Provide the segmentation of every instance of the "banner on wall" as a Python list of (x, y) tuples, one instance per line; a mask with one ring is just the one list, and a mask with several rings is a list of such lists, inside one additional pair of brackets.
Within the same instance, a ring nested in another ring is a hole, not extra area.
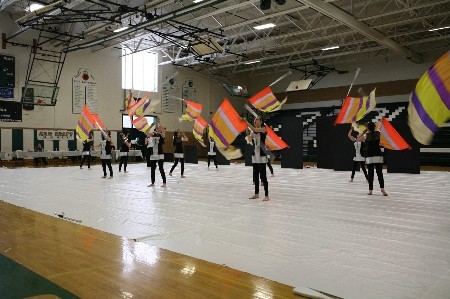
[(77, 75), (72, 78), (72, 114), (81, 114), (83, 107), (87, 105), (90, 111), (94, 114), (98, 114), (98, 108), (97, 85), (97, 81), (89, 70), (80, 68)]
[(0, 87), (0, 98), (9, 99), (13, 99), (14, 97), (14, 88), (12, 88)]
[(37, 139), (40, 140), (74, 140), (75, 132), (71, 130), (37, 130)]
[(0, 122), (21, 122), (22, 120), (22, 104), (21, 102), (11, 101), (0, 101)]

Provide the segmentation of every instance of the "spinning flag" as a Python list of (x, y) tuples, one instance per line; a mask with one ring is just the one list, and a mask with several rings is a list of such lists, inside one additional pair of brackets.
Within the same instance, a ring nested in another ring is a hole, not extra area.
[(132, 119), (133, 114), (130, 113), (130, 108), (136, 103), (133, 97), (133, 92), (130, 88), (130, 90), (126, 98), (125, 103), (125, 108), (130, 117), (131, 121)]
[(289, 146), (273, 131), (270, 127), (266, 125), (267, 137), (266, 135), (265, 145), (271, 150), (280, 150), (285, 148)]
[(195, 120), (194, 126), (193, 129), (193, 134), (194, 136), (199, 142), (203, 147), (206, 147), (203, 140), (203, 134), (205, 129), (208, 125), (206, 121), (199, 115)]
[(280, 110), (281, 106), (286, 102), (287, 98), (286, 98), (281, 102), (278, 101), (269, 86), (250, 98), (249, 101), (255, 108), (264, 112), (272, 112)]
[(148, 123), (147, 119), (146, 118), (142, 116), (143, 117), (139, 117), (132, 121), (132, 123), (135, 127), (135, 128), (144, 133), (150, 129), (151, 129), (151, 127)]
[(411, 93), (408, 109), (408, 123), (412, 133), (416, 140), (422, 144), (429, 145), (432, 140), (434, 135), (439, 129), (450, 117), (450, 50), (430, 67), (417, 83), (415, 90)]
[(144, 97), (135, 103), (128, 111), (129, 115), (132, 115), (143, 116), (151, 112), (152, 112), (153, 108), (161, 101), (157, 100), (151, 100), (150, 98), (150, 94), (152, 93), (147, 93)]
[(86, 105), (83, 109), (81, 114), (78, 120), (76, 128), (76, 137), (81, 140), (83, 141), (89, 139), (89, 132), (93, 130), (95, 127), (95, 121), (88, 107)]
[(390, 123), (384, 116), (378, 126), (380, 133), (380, 145), (388, 149), (394, 150), (398, 150), (411, 149), (409, 145), (400, 135)]
[(185, 102), (186, 106), (186, 108), (185, 112), (179, 119), (180, 122), (184, 120), (191, 121), (195, 120), (198, 116), (199, 117), (202, 110), (202, 105), (198, 103), (193, 102), (186, 100), (182, 100)]
[(350, 123), (360, 120), (372, 110), (376, 105), (375, 92), (375, 88), (369, 95), (361, 98), (346, 97), (339, 113), (335, 121), (335, 124), (339, 124)]
[(218, 150), (227, 158), (234, 159), (238, 157), (242, 156), (241, 150), (231, 147), (231, 143), (235, 140), (238, 135), (247, 128), (247, 124), (242, 120), (238, 114), (234, 109), (229, 101), (225, 98), (221, 105), (214, 115), (211, 121), (209, 133), (211, 137), (215, 140)]

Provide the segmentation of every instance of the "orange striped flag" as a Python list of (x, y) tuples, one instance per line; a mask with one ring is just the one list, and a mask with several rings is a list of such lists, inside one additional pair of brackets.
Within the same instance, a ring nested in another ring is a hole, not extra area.
[(265, 145), (271, 150), (280, 150), (285, 148), (289, 146), (271, 129), (268, 125), (266, 125), (267, 137), (266, 135)]
[(380, 133), (380, 145), (388, 149), (395, 150), (403, 150), (408, 148), (411, 149), (410, 145), (405, 141), (390, 123), (384, 116), (378, 126)]
[(193, 129), (193, 134), (194, 136), (199, 142), (203, 147), (206, 147), (203, 140), (203, 136), (205, 128), (208, 126), (207, 122), (199, 115), (195, 120), (194, 126)]
[(339, 124), (350, 123), (357, 121), (361, 119), (371, 111), (376, 105), (375, 92), (375, 88), (368, 97), (356, 98), (346, 97), (339, 113), (335, 121), (335, 124)]
[(287, 98), (286, 98), (281, 102), (278, 101), (269, 86), (250, 98), (249, 101), (255, 108), (264, 112), (273, 112), (279, 110), (280, 110), (281, 106), (286, 102)]
[(186, 103), (186, 108), (185, 112), (179, 119), (180, 123), (183, 120), (192, 121), (199, 117), (202, 110), (202, 104), (197, 103), (186, 100), (182, 100)]
[(101, 120), (97, 114), (93, 114), (92, 117), (94, 121), (94, 125), (95, 123), (99, 129), (102, 130), (106, 127), (105, 126), (103, 122)]
[(411, 95), (408, 110), (408, 123), (412, 133), (416, 140), (421, 143), (427, 145), (431, 143), (434, 135), (445, 122), (450, 119), (450, 51), (448, 51), (421, 77)]
[(209, 134), (216, 142), (216, 146), (224, 149), (229, 148), (231, 144), (236, 138), (239, 134), (247, 128), (247, 124), (242, 120), (229, 101), (225, 98), (221, 105), (214, 115), (211, 121)]
[(89, 132), (93, 130), (95, 127), (95, 121), (88, 107), (86, 105), (83, 109), (81, 114), (78, 120), (76, 128), (76, 137), (81, 140), (83, 141), (87, 139), (89, 139)]

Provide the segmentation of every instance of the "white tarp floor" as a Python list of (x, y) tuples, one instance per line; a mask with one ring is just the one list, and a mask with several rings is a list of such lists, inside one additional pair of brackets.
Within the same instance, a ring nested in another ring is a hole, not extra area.
[[(304, 286), (346, 298), (427, 298), (450, 299), (450, 172), (423, 172), (419, 175), (403, 174), (385, 174), (387, 197), (382, 197), (376, 179), (373, 196), (366, 195), (368, 189), (362, 173), (357, 173), (353, 183), (347, 182), (351, 173), (312, 168), (299, 170), (283, 169), (275, 165), (275, 177), (269, 177), (270, 202), (248, 199), (253, 193), (252, 168), (241, 165), (219, 166), (219, 171), (207, 170), (205, 161), (197, 165), (185, 164), (185, 179), (180, 178), (180, 165), (174, 172), (174, 176), (167, 178), (167, 189), (160, 188), (161, 180), (157, 169), (156, 188), (148, 188), (151, 173), (144, 163), (129, 165), (127, 174), (117, 172), (118, 165), (114, 165), (114, 179), (101, 179), (101, 166), (96, 165), (90, 170), (77, 167), (0, 169), (0, 199), (4, 201), (49, 215), (63, 211), (69, 217), (82, 220), (83, 225), (218, 264), (223, 264), (235, 269), (293, 286)], [(172, 164), (165, 163), (166, 173)]]

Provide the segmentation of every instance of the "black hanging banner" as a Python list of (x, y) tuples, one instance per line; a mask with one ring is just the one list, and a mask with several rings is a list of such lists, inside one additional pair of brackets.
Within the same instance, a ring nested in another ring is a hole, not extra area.
[(15, 59), (13, 56), (1, 55), (0, 56), (0, 87), (4, 87), (13, 88), (15, 87)]
[(0, 101), (0, 122), (22, 122), (22, 104), (21, 102), (9, 101)]

